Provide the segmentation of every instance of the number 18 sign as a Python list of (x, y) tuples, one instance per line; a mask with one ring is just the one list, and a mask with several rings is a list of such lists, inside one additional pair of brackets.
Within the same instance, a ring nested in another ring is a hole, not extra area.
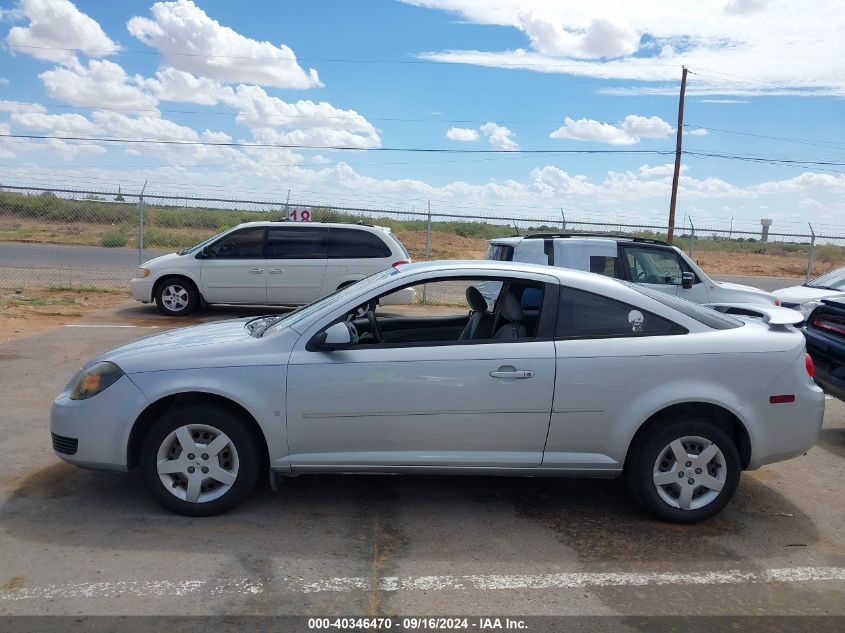
[(288, 213), (288, 220), (296, 222), (311, 222), (311, 211), (307, 209), (303, 209), (291, 208)]

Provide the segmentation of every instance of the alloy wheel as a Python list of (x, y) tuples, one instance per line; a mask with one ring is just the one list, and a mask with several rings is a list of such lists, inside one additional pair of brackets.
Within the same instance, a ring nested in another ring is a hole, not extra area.
[(181, 312), (188, 306), (189, 300), (189, 294), (186, 288), (178, 284), (169, 284), (164, 289), (161, 295), (162, 301), (168, 310), (175, 312)]
[(661, 499), (670, 506), (684, 510), (695, 510), (707, 506), (717, 498), (725, 484), (728, 474), (725, 456), (716, 444), (702, 437), (696, 436), (685, 436), (674, 440), (663, 448), (653, 465), (653, 483)]
[(239, 467), (238, 453), (232, 440), (223, 432), (212, 426), (200, 424), (189, 424), (179, 427), (165, 437), (158, 450), (156, 464), (157, 473), (165, 489), (179, 499), (192, 503), (205, 503), (219, 498), (229, 491), (237, 479)]

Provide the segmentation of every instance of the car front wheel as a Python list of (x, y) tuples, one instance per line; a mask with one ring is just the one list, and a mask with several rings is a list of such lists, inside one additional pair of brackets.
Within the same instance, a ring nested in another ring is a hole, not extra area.
[(195, 311), (199, 303), (199, 294), (193, 284), (180, 278), (170, 278), (161, 282), (156, 291), (155, 298), (156, 304), (160, 312), (168, 316), (185, 316)]
[(242, 501), (254, 488), (258, 478), (260, 453), (253, 437), (240, 418), (224, 409), (207, 405), (188, 405), (169, 410), (150, 429), (141, 447), (140, 464), (145, 485), (154, 498), (169, 510), (188, 516), (209, 516), (227, 511)]
[(632, 490), (640, 502), (657, 517), (674, 523), (693, 523), (712, 517), (724, 508), (734, 495), (738, 485), (741, 468), (738, 450), (730, 436), (717, 426), (706, 420), (690, 420), (661, 427), (649, 432), (633, 449), (627, 475)]

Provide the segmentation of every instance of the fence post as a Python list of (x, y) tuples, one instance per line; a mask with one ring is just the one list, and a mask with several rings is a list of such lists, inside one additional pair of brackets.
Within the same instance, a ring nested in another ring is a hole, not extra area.
[(566, 221), (565, 214), (563, 209), (561, 209), (562, 225), (562, 232), (565, 233), (566, 231)]
[[(426, 226), (425, 253), (425, 258), (428, 262), (431, 254), (430, 249), (431, 227), (431, 205), (429, 199), (428, 204), (428, 208)], [(423, 284), (422, 304), (427, 304), (427, 285)]]
[(139, 222), (138, 251), (138, 261), (139, 265), (143, 263), (144, 235), (144, 217), (145, 211), (143, 198), (147, 182), (146, 180), (140, 193), (138, 202)]
[(809, 281), (811, 277), (814, 263), (814, 254), (815, 234), (812, 225), (808, 223), (811, 232), (811, 236), (810, 247), (808, 257), (808, 265), (807, 270), (806, 277), (805, 281)]
[(687, 216), (689, 220), (691, 229), (691, 233), (689, 246), (688, 253), (690, 258), (693, 259), (694, 255), (695, 230), (695, 228), (691, 216)]

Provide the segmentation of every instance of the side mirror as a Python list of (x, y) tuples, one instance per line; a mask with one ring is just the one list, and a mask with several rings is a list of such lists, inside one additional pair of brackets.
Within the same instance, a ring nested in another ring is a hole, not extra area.
[(688, 272), (682, 272), (682, 288), (687, 289), (691, 289), (695, 281), (695, 277), (694, 273)]
[(344, 321), (332, 325), (324, 331), (318, 334), (315, 341), (316, 345), (319, 349), (327, 351), (335, 350), (352, 349), (357, 338), (351, 325), (348, 322)]

